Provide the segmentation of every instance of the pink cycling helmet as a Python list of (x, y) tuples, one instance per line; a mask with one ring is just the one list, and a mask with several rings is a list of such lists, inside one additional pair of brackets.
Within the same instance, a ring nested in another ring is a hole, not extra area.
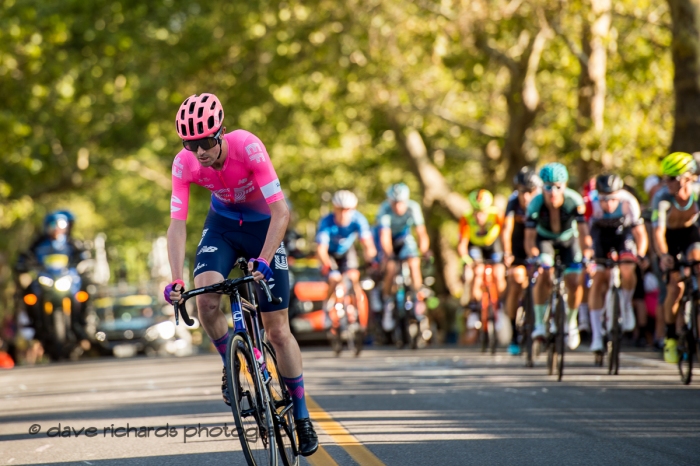
[(222, 124), (224, 116), (223, 108), (218, 98), (214, 94), (206, 93), (198, 95), (193, 95), (189, 97), (183, 102), (178, 111), (176, 117), (176, 127), (179, 137), (184, 140), (191, 140), (203, 138), (214, 135), (220, 128)]

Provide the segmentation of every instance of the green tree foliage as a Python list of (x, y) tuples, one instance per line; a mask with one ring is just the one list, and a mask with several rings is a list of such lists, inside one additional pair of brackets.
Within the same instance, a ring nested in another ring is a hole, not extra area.
[[(79, 1), (5, 0), (0, 21), (0, 140), (4, 149), (0, 171), (0, 246), (4, 268), (0, 278), (7, 285), (7, 265), (29, 241), (45, 212), (55, 207), (71, 207), (78, 215), (77, 235), (90, 238), (99, 230), (107, 233), (111, 257), (127, 264), (130, 280), (146, 278), (146, 254), (153, 239), (167, 230), (170, 164), (181, 146), (173, 127), (174, 112), (186, 96), (205, 91), (217, 93), (224, 105), (228, 130), (242, 127), (256, 133), (266, 145), (293, 206), (301, 233), (309, 233), (327, 207), (328, 193), (341, 188), (354, 189), (361, 201), (360, 208), (372, 218), (388, 184), (401, 180), (409, 183), (417, 200), (421, 198), (420, 176), (402, 144), (413, 130), (424, 142), (428, 163), (437, 169), (450, 191), (463, 195), (481, 184), (507, 194), (510, 176), (521, 164), (555, 160), (574, 162), (583, 156), (617, 168), (633, 180), (656, 170), (656, 157), (664, 154), (673, 134), (673, 101), (670, 15), (666, 6), (648, 0), (613, 2), (610, 25), (602, 40), (607, 55), (604, 123), (591, 142), (577, 126), (579, 82), (582, 71), (579, 51), (585, 51), (588, 3), (581, 1), (388, 0), (214, 2), (109, 0)], [(188, 243), (192, 254), (208, 204), (207, 190), (193, 188)], [(430, 213), (433, 232), (453, 232), (454, 211), (437, 209)]]

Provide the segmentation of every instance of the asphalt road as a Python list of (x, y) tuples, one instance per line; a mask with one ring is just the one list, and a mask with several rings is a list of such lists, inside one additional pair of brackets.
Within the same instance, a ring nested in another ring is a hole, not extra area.
[[(675, 366), (664, 364), (648, 353), (623, 354), (621, 376), (608, 376), (605, 370), (592, 366), (592, 356), (583, 352), (568, 355), (564, 381), (559, 383), (545, 373), (542, 359), (534, 369), (523, 368), (522, 360), (503, 353), (491, 356), (457, 347), (414, 351), (370, 350), (357, 359), (344, 354), (339, 360), (323, 349), (304, 350), (306, 389), (323, 450), (301, 463), (316, 465), (504, 465), (533, 464), (700, 465), (700, 371), (697, 383), (682, 387)], [(220, 394), (221, 361), (216, 354), (180, 359), (114, 359), (18, 368), (0, 373), (0, 464), (187, 465), (245, 464), (237, 438), (212, 437), (196, 429), (231, 426), (233, 419)], [(119, 427), (146, 427), (126, 437), (113, 436)], [(59, 427), (65, 437), (47, 436)]]

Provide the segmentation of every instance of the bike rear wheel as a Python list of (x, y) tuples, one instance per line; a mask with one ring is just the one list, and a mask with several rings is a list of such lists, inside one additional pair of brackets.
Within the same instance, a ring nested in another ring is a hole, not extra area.
[(682, 383), (686, 385), (690, 384), (692, 377), (692, 371), (695, 354), (695, 342), (691, 330), (684, 326), (683, 330), (678, 340), (678, 347), (679, 358), (678, 367)]
[(228, 389), (231, 399), (231, 408), (244, 455), (249, 465), (264, 465), (277, 466), (277, 455), (273, 419), (269, 403), (265, 401), (265, 394), (257, 365), (253, 357), (253, 352), (248, 339), (237, 333), (229, 341), (227, 351), (228, 358), (226, 366)]
[(608, 361), (608, 375), (618, 375), (619, 367), (619, 357), (621, 341), (621, 337), (620, 316), (621, 312), (620, 305), (620, 297), (619, 292), (613, 292), (613, 304), (611, 326), (608, 344), (609, 348)]
[(522, 348), (527, 360), (525, 363), (526, 367), (534, 367), (533, 354), (533, 346), (532, 331), (534, 327), (534, 311), (531, 286), (528, 286), (525, 291), (524, 295), (523, 308), (524, 315), (523, 324), (521, 331), (522, 335)]
[(296, 433), (294, 427), (294, 419), (292, 409), (292, 400), (288, 390), (277, 368), (277, 364), (275, 352), (271, 345), (265, 342), (265, 356), (266, 366), (271, 378), (269, 386), (269, 391), (271, 398), (273, 415), (277, 445), (284, 466), (297, 466), (299, 463), (299, 457), (297, 447)]
[(551, 364), (550, 375), (556, 372), (557, 377), (557, 381), (561, 382), (561, 380), (564, 375), (564, 335), (566, 331), (566, 309), (564, 305), (564, 301), (561, 295), (557, 295), (554, 317), (557, 328), (557, 333), (554, 334), (554, 340), (551, 347)]

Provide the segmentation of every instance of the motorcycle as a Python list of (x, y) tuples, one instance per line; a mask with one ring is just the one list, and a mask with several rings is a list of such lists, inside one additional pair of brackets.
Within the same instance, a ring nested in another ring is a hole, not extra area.
[(23, 298), (36, 329), (36, 337), (42, 344), (47, 354), (55, 361), (67, 358), (75, 359), (86, 349), (80, 344), (87, 340), (83, 323), (85, 307), (90, 295), (81, 289), (82, 280), (76, 269), (69, 266), (69, 257), (64, 254), (52, 254), (44, 257), (38, 272), (36, 279), (28, 289)]

